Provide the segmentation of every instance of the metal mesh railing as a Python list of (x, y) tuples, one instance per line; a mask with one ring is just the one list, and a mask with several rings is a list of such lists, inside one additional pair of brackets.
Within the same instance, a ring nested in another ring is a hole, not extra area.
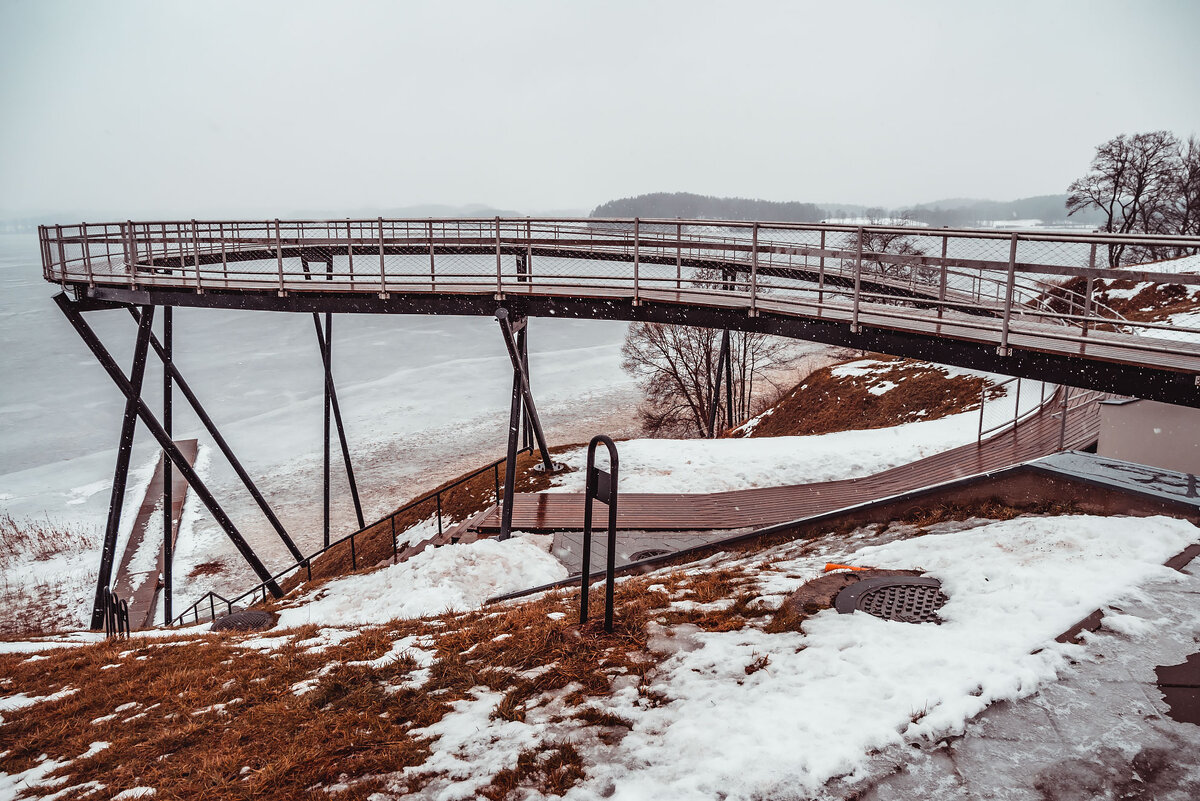
[(663, 300), (815, 316), (860, 325), (903, 329), (992, 343), (1006, 351), (1023, 337), (1034, 336), (1085, 356), (1100, 346), (1136, 353), (1179, 354), (1183, 349), (1200, 359), (1200, 328), (1183, 321), (1128, 319), (1098, 301), (1097, 282), (1115, 278), (1184, 286), (1193, 293), (1200, 284), (1198, 274), (1161, 274), (1150, 269), (1115, 272), (1103, 267), (1108, 246), (1117, 240), (1200, 251), (1200, 239), (908, 227), (684, 220), (503, 218), (375, 220), (164, 221), (43, 226), (40, 233), (45, 278), (64, 284), (280, 293), (326, 292), (399, 293), (446, 292), (510, 294), (533, 293)]

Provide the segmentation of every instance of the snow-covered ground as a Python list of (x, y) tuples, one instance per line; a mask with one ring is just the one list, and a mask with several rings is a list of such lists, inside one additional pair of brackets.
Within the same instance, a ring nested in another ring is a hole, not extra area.
[(364, 625), (399, 618), (413, 618), (478, 608), (487, 598), (567, 578), (567, 568), (549, 553), (552, 537), (521, 534), (503, 542), (484, 538), (468, 545), (428, 549), (408, 560), (367, 574), (334, 580), (299, 598), (281, 613), (278, 626), (288, 628), (313, 623), (325, 625)]
[[(978, 409), (931, 421), (923, 421), (886, 428), (808, 436), (696, 440), (635, 439), (618, 443), (619, 487), (622, 492), (705, 493), (863, 477), (975, 441), (980, 426)], [(558, 458), (578, 472), (563, 473), (549, 491), (581, 492), (581, 471), (586, 467), (586, 448), (569, 450)], [(835, 375), (878, 375), (880, 391), (892, 391), (903, 385), (887, 381), (888, 363), (867, 359), (833, 368)], [(985, 422), (1011, 420), (1017, 403), (1015, 382), (1002, 387), (1003, 396), (987, 402)], [(1023, 414), (1037, 407), (1046, 392), (1040, 382), (1022, 382), (1019, 413)], [(951, 375), (995, 376), (947, 367)]]
[[(752, 567), (758, 601), (775, 607), (804, 582), (820, 576), (827, 561), (896, 569), (919, 569), (941, 580), (949, 601), (941, 610), (941, 625), (916, 625), (827, 610), (811, 615), (800, 632), (768, 633), (756, 625), (728, 632), (705, 632), (693, 626), (657, 627), (649, 646), (661, 655), (648, 689), (667, 699), (657, 706), (644, 704), (634, 678), (613, 677), (613, 692), (602, 708), (631, 721), (631, 731), (615, 746), (577, 737), (589, 777), (565, 796), (569, 799), (680, 799), (810, 797), (832, 778), (863, 779), (873, 753), (890, 746), (932, 741), (962, 732), (968, 721), (994, 702), (1027, 697), (1071, 669), (1072, 660), (1087, 658), (1085, 647), (1056, 643), (1054, 638), (1090, 612), (1139, 597), (1144, 586), (1182, 581), (1161, 563), (1200, 538), (1200, 528), (1178, 519), (1069, 516), (939, 524), (925, 535), (873, 545), (874, 528), (842, 537), (829, 536), (816, 551), (794, 542), (746, 556), (716, 555), (682, 570), (697, 577), (710, 569)], [(530, 704), (524, 721), (497, 719), (493, 714), (503, 694), (480, 688), (441, 721), (418, 733), (433, 738), (433, 756), (421, 769), (445, 773), (437, 785), (438, 799), (470, 798), (522, 750), (562, 735), (560, 691)], [(340, 579), (320, 614), (282, 622), (386, 621), (407, 611), (372, 602), (351, 610), (344, 599), (375, 596), (383, 573)], [(477, 594), (478, 572), (448, 569), (422, 591), (421, 605), (429, 612), (463, 607), (463, 599)], [(1163, 621), (1123, 620), (1118, 614), (1111, 625), (1147, 630)], [(483, 542), (447, 550), (482, 552)], [(542, 547), (531, 539), (510, 553)], [(394, 598), (403, 599), (406, 584), (397, 580)], [(516, 561), (496, 560), (517, 572)]]

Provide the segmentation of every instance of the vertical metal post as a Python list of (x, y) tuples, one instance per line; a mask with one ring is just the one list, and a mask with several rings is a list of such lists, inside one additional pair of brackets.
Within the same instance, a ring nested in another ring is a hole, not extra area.
[(751, 276), (751, 301), (750, 316), (757, 316), (757, 308), (756, 304), (757, 298), (758, 249), (759, 228), (759, 224), (755, 221), (752, 231), (752, 253)]
[(433, 224), (432, 219), (427, 222), (427, 229), (429, 256), (429, 262), (431, 285), (431, 289), (435, 282), (435, 251), (433, 237)]
[[(127, 254), (129, 260), (128, 267), (131, 274), (135, 273), (138, 254), (133, 221), (128, 221), (128, 228), (129, 246)], [(59, 229), (60, 246), (61, 248), (61, 229)], [(181, 271), (182, 269), (182, 259), (181, 261)]]
[(531, 283), (533, 278), (532, 255), (532, 241), (531, 222), (528, 218), (526, 221), (526, 276), (525, 280)]
[(948, 275), (947, 252), (948, 254), (948, 235), (943, 234), (942, 236), (940, 276), (939, 291), (938, 317), (940, 320), (943, 316), (947, 291)]
[(442, 510), (441, 494), (440, 492), (436, 494), (436, 505), (438, 536), (442, 535), (443, 531)]
[[(172, 618), (174, 523), (173, 512), (173, 485), (172, 466), (165, 451), (162, 456), (164, 473), (163, 494), (163, 527), (164, 531), (163, 564), (164, 623), (168, 623)], [(173, 419), (172, 396), (173, 382), (170, 367), (173, 357), (173, 333), (172, 306), (164, 306), (163, 311), (163, 427), (168, 436), (172, 435)]]
[(518, 433), (522, 408), (521, 375), (519, 370), (513, 369), (513, 386), (510, 410), (509, 431), (506, 455), (501, 528), (498, 539), (502, 541), (510, 538), (513, 514), (513, 500), (515, 492), (517, 448)]
[(826, 232), (823, 228), (820, 233), (819, 247), (820, 251), (818, 281), (818, 317), (820, 317), (822, 312), (825, 275), (825, 262)]
[(284, 279), (284, 271), (281, 239), (280, 222), (278, 218), (275, 221), (275, 238), (277, 255), (278, 273), (278, 287), (277, 291), (280, 297), (285, 294)]
[(351, 224), (348, 219), (346, 222), (347, 240), (348, 271), (350, 276), (351, 289), (353, 288), (354, 278), (353, 256), (354, 254), (351, 228)]
[[(597, 435), (589, 442), (585, 482), (584, 524), (581, 581), (580, 624), (586, 624), (588, 617), (589, 588), (591, 579), (591, 556), (593, 500), (599, 500), (607, 505), (608, 511), (604, 629), (611, 633), (613, 629), (616, 541), (618, 501), (619, 462), (615, 443), (606, 435)], [(609, 473), (595, 468), (595, 457), (596, 445), (604, 443), (609, 453)]]
[(500, 224), (500, 217), (496, 216), (494, 221), (495, 231), (495, 248), (496, 270), (496, 292), (497, 296), (502, 295), (502, 274), (501, 251)]
[(316, 324), (318, 341), (322, 354), (326, 376), (326, 383), (334, 424), (337, 430), (347, 474), (347, 478), (359, 528), (364, 528), (365, 524), (347, 439), (332, 374), (332, 350), (331, 315), (326, 313), (326, 330), (323, 335), (318, 317), (314, 312), (314, 320)]
[[(198, 238), (197, 222), (194, 218), (191, 222), (191, 236), (193, 247), (193, 253), (195, 276), (195, 285), (197, 292), (202, 292), (202, 288), (200, 264), (200, 258)], [(181, 273), (183, 272), (181, 267)]]
[(133, 395), (140, 398), (154, 306), (146, 306), (143, 311), (135, 344), (133, 362), (128, 382), (132, 396), (127, 396), (118, 448), (117, 459), (111, 493), (91, 622), (91, 629), (97, 629), (101, 625), (105, 599), (110, 584), (128, 476), (128, 471), (137, 421), (137, 405)]
[[(323, 380), (323, 541), (325, 549), (330, 546), (331, 524), (331, 423), (330, 384), (328, 372), (328, 361), (325, 352), (331, 337), (331, 315), (326, 312), (324, 344), (322, 344)], [(321, 329), (319, 319), (315, 314), (319, 338)]]
[[(1082, 329), (1081, 336), (1086, 338), (1089, 328), (1089, 317), (1091, 313), (1095, 280), (1094, 273), (1089, 272), (1086, 284), (1084, 302), (1082, 314)], [(1089, 261), (1089, 271), (1095, 271), (1095, 265), (1097, 245), (1093, 243), (1090, 248)], [(1080, 355), (1085, 354), (1086, 342), (1080, 342)]]
[(1067, 422), (1067, 415), (1069, 410), (1070, 386), (1062, 386), (1063, 398), (1061, 402), (1060, 434), (1058, 450), (1061, 451), (1065, 448), (1065, 438)]
[(681, 289), (681, 271), (682, 265), (681, 250), (682, 246), (681, 237), (682, 227), (681, 223), (677, 222), (677, 230), (676, 234), (677, 242), (676, 265), (676, 286), (677, 290)]
[(396, 564), (398, 560), (398, 551), (396, 530), (395, 515), (391, 515), (390, 520), (391, 538), (393, 549), (393, 564)]
[(87, 279), (89, 286), (94, 286), (93, 267), (90, 253), (89, 238), (87, 228), (87, 222), (81, 224), (83, 251)]
[(1019, 376), (1016, 381), (1016, 385), (1013, 422), (1013, 431), (1015, 436), (1016, 425), (1020, 415), (1021, 378)]
[(228, 271), (226, 245), (224, 231), (224, 224), (219, 222), (219, 227), (218, 234), (220, 242), (220, 248), (222, 269), (223, 281), (226, 286), (228, 286)]
[(633, 302), (635, 306), (640, 303), (639, 290), (640, 254), (640, 218), (634, 218), (634, 245), (633, 249), (634, 265), (633, 285), (634, 293), (634, 298)]
[(856, 252), (854, 290), (852, 312), (852, 319), (850, 327), (852, 333), (857, 333), (859, 329), (859, 323), (858, 325), (861, 285), (863, 243), (864, 229), (860, 225), (857, 230), (857, 245)]
[(377, 221), (378, 227), (378, 240), (379, 260), (380, 282), (380, 297), (386, 297), (388, 293), (386, 282), (385, 249), (384, 236), (383, 218), (379, 217)]
[(1000, 355), (1005, 356), (1009, 355), (1008, 342), (1014, 292), (1018, 235), (1014, 231), (1011, 236), (1004, 304), (1000, 346), (998, 351)]
[(980, 407), (980, 411), (977, 436), (977, 443), (981, 443), (984, 423), (984, 414), (986, 403), (986, 382), (982, 388), (981, 386)]

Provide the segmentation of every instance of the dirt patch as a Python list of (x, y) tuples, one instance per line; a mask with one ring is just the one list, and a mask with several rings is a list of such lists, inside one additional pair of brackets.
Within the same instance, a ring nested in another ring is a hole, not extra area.
[[(1172, 315), (1187, 312), (1193, 312), (1200, 308), (1200, 287), (1177, 284), (1151, 284), (1143, 286), (1140, 282), (1128, 279), (1106, 279), (1095, 282), (1093, 286), (1093, 302), (1110, 308), (1128, 320), (1138, 322), (1168, 322)], [(1077, 277), (1063, 284), (1061, 290), (1052, 290), (1050, 304), (1052, 310), (1059, 313), (1082, 314), (1078, 304), (1087, 290), (1087, 278)], [(1073, 300), (1069, 299), (1068, 292), (1076, 293)]]
[(950, 374), (948, 370), (930, 363), (880, 356), (864, 366), (853, 374), (839, 374), (845, 366), (826, 367), (814, 372), (789, 392), (770, 410), (753, 422), (734, 430), (733, 436), (764, 437), (796, 435), (817, 435), (851, 430), (883, 428), (905, 423), (939, 419), (946, 416), (979, 408), (982, 393), (987, 390), (989, 399), (1000, 396), (1003, 390), (989, 389), (989, 382), (983, 377)]
[(219, 561), (209, 561), (198, 564), (191, 569), (188, 574), (188, 578), (192, 578), (220, 574), (224, 569), (224, 564)]

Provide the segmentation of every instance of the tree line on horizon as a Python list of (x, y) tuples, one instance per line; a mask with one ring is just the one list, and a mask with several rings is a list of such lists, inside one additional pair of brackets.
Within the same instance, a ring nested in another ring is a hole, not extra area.
[[(848, 204), (826, 207), (806, 202), (783, 202), (744, 198), (711, 196), (685, 192), (656, 192), (613, 200), (598, 205), (589, 215), (594, 218), (627, 218), (631, 217), (703, 219), (762, 220), (786, 222), (820, 222), (824, 220), (855, 218), (874, 220), (905, 219), (935, 227), (964, 227), (992, 221), (1037, 219), (1048, 223), (1066, 221), (1066, 195), (1046, 195), (1007, 201), (977, 200), (948, 200), (896, 209)], [(1078, 222), (1100, 224), (1104, 217), (1097, 211), (1084, 210), (1075, 217)]]

